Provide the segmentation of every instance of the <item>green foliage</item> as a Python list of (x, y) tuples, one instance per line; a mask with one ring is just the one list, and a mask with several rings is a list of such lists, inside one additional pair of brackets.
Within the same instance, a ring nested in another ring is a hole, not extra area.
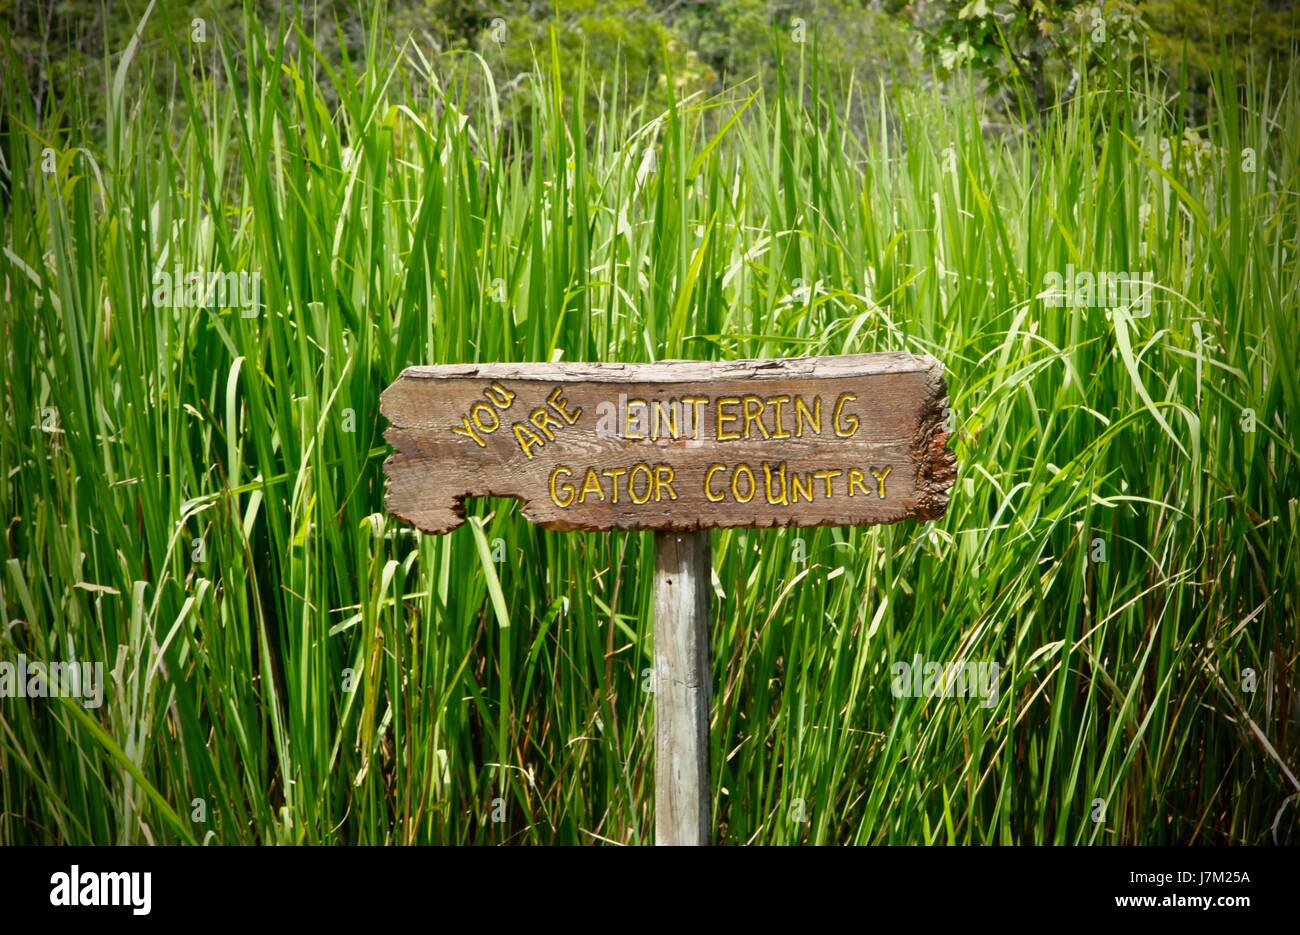
[(685, 97), (712, 88), (715, 76), (693, 51), (685, 47), (657, 15), (640, 0), (554, 0), (538, 15), (537, 5), (529, 5), (480, 32), (477, 45), (488, 64), (506, 75), (507, 98), (514, 107), (526, 107), (533, 96), (513, 93), (522, 79), (533, 80), (538, 61), (546, 73), (558, 75), (561, 89), (580, 88), (586, 99), (585, 113), (596, 114), (602, 98), (610, 98), (619, 84), (629, 85), (632, 99), (644, 96), (651, 111), (660, 114), (674, 98)]
[[(103, 121), (108, 106), (106, 84), (99, 80), (106, 65), (112, 67), (109, 55), (126, 49), (148, 5), (148, 1), (111, 6), (91, 0), (69, 0), (47, 5), (9, 0), (0, 0), (0, 30), (8, 63), (23, 70), (38, 110), (66, 103), (81, 109), (80, 120)], [(211, 48), (202, 42), (190, 42), (196, 19), (203, 19), (202, 32), (216, 28), (217, 22), (239, 22), (241, 5), (237, 0), (181, 0), (155, 4), (142, 33), (141, 44), (148, 49), (160, 49), (174, 43), (188, 45), (191, 58), (201, 58)]]
[[(324, 53), (311, 31), (268, 30), (249, 13), (213, 37), (214, 60), (166, 43), (120, 47), (40, 111), (15, 47), (5, 44), (0, 340), (5, 409), (0, 425), (0, 659), (99, 659), (114, 676), (97, 710), (66, 700), (0, 700), (0, 842), (645, 843), (653, 834), (651, 554), (647, 535), (545, 533), (505, 501), (473, 504), (475, 522), (441, 539), (399, 528), (383, 511), (381, 390), (409, 363), (788, 356), (894, 350), (932, 353), (947, 363), (960, 477), (942, 522), (853, 529), (716, 532), (712, 755), (718, 836), (723, 843), (1263, 843), (1296, 840), (1294, 704), (1300, 608), (1297, 267), (1300, 95), (1294, 70), (1223, 96), (1191, 136), (1178, 97), (1151, 75), (1124, 96), (1093, 86), (1086, 65), (1071, 103), (1017, 134), (987, 135), (975, 99), (897, 92), (865, 136), (840, 116), (845, 92), (822, 80), (816, 97), (790, 75), (656, 113), (635, 88), (607, 86), (579, 120), (597, 78), (541, 49), (536, 77), (519, 85), (529, 124), (509, 120), (501, 94), (447, 78), (469, 55), (416, 40), (392, 47), (368, 27)], [(996, 700), (893, 697), (891, 665), (925, 659), (997, 661), (1004, 669)], [(1149, 271), (1158, 287), (1151, 311), (1049, 306), (1045, 282), (1068, 269)], [(259, 273), (254, 309), (154, 303), (157, 273), (176, 269)], [(86, 82), (106, 101), (102, 126), (78, 105)], [(647, 41), (630, 22), (610, 35)]]
[(852, 77), (869, 87), (881, 80), (892, 84), (912, 81), (912, 37), (903, 21), (857, 0), (815, 0), (799, 6), (778, 6), (769, 14), (770, 5), (762, 0), (723, 0), (715, 4), (689, 4), (673, 19), (673, 26), (725, 82), (736, 83), (762, 76), (773, 80), (772, 63), (778, 58), (786, 62), (797, 62), (815, 42), (819, 64), (832, 83), (842, 85)]
[(1199, 97), (1191, 103), (1199, 105), (1230, 48), (1234, 83), (1289, 70), (1300, 34), (1300, 13), (1294, 4), (1230, 0), (979, 0), (917, 0), (904, 6), (900, 3), (889, 4), (896, 16), (907, 16), (940, 73), (949, 76), (969, 68), (981, 77), (991, 92), (1014, 96), (1025, 91), (1039, 110), (1074, 91), (1080, 68), (1087, 68), (1093, 82), (1122, 93), (1129, 88), (1134, 64), (1139, 61), (1163, 72)]
[(1144, 30), (1135, 4), (1113, 0), (972, 0), (959, 4), (944, 0), (922, 0), (912, 5), (913, 25), (919, 29), (926, 52), (933, 56), (942, 75), (970, 68), (981, 76), (994, 91), (1030, 90), (1034, 106), (1041, 111), (1051, 100), (1054, 92), (1073, 87), (1070, 79), (1077, 76), (1079, 67), (1087, 67), (1096, 83), (1109, 68), (1119, 68), (1121, 81), (1127, 81), (1127, 63), (1139, 53)]
[(1143, 21), (1148, 24), (1149, 51), (1152, 60), (1189, 87), (1200, 90), (1208, 89), (1213, 77), (1221, 73), (1226, 60), (1235, 84), (1250, 79), (1259, 80), (1271, 70), (1274, 75), (1286, 74), (1293, 65), (1300, 39), (1300, 7), (1293, 3), (1252, 0), (1215, 0), (1191, 3), (1178, 0), (1145, 0), (1141, 5)]

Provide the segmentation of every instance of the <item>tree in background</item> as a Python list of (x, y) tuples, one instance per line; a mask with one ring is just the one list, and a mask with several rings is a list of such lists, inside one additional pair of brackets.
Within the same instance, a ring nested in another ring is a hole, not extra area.
[(505, 15), (489, 18), (475, 34), (474, 47), (493, 70), (508, 107), (518, 107), (530, 96), (511, 93), (533, 72), (535, 64), (558, 71), (565, 88), (577, 87), (579, 71), (588, 73), (586, 111), (593, 114), (611, 81), (627, 82), (635, 98), (643, 96), (652, 112), (666, 109), (670, 97), (668, 83), (671, 72), (674, 99), (716, 87), (717, 76), (668, 24), (662, 14), (638, 0), (546, 0), (534, 3), (500, 4)]
[(1300, 7), (1291, 2), (1254, 0), (1000, 0), (897, 0), (888, 4), (890, 11), (909, 20), (941, 78), (967, 68), (984, 79), (989, 96), (1013, 100), (1026, 93), (1038, 111), (1074, 94), (1080, 70), (1086, 67), (1092, 84), (1120, 89), (1127, 87), (1133, 61), (1142, 57), (1179, 81), (1196, 101), (1203, 100), (1226, 48), (1234, 49), (1232, 66), (1242, 81), (1248, 72), (1279, 71), (1293, 57), (1300, 27)]
[(1008, 98), (1008, 104), (1027, 93), (1032, 106), (1040, 112), (1060, 98), (1068, 98), (1073, 93), (1079, 66), (1086, 64), (1092, 73), (1123, 72), (1133, 57), (1140, 53), (1145, 30), (1138, 8), (1129, 2), (1091, 2), (1087, 0), (973, 0), (957, 4), (946, 0), (915, 0), (905, 6), (897, 4), (899, 14), (909, 16), (926, 52), (931, 55), (941, 78), (967, 68), (984, 79), (989, 96)]
[[(670, 72), (676, 97), (772, 78), (777, 58), (796, 66), (815, 41), (821, 78), (903, 90), (969, 72), (980, 77), (985, 95), (993, 104), (1026, 113), (1070, 98), (1084, 69), (1092, 87), (1126, 88), (1135, 58), (1143, 57), (1179, 80), (1196, 111), (1208, 92), (1210, 75), (1224, 68), (1224, 48), (1235, 50), (1228, 65), (1239, 79), (1284, 71), (1294, 55), (1300, 21), (1300, 5), (1290, 0), (380, 0), (380, 9), (347, 0), (317, 0), (301, 12), (303, 34), (327, 62), (346, 56), (358, 66), (371, 51), (362, 39), (376, 11), (389, 41), (385, 55), (414, 42), (441, 74), (463, 78), (472, 91), (486, 79), (465, 53), (477, 53), (488, 65), (508, 119), (518, 119), (524, 95), (513, 95), (538, 62), (559, 70), (566, 86), (575, 87), (578, 70), (586, 70), (591, 108), (610, 81), (623, 81), (652, 109), (666, 106)], [(126, 48), (149, 0), (0, 0), (0, 47), (9, 67), (23, 68), (39, 100), (62, 101), (69, 77), (102, 67), (105, 50), (111, 61)], [(192, 71), (203, 61), (214, 81), (222, 78), (213, 40), (219, 23), (237, 22), (244, 13), (242, 0), (168, 0), (156, 4), (140, 40), (143, 49), (179, 48)], [(301, 38), (287, 28), (289, 5), (263, 0), (251, 5), (270, 36), (284, 33), (291, 51)], [(90, 96), (72, 103), (92, 117), (103, 113), (102, 84), (91, 81)], [(161, 68), (155, 80), (170, 80)]]
[(885, 11), (879, 4), (853, 0), (811, 0), (802, 3), (755, 0), (719, 0), (715, 3), (666, 3), (665, 8), (674, 28), (712, 69), (723, 83), (731, 84), (769, 73), (776, 56), (794, 63), (813, 41), (817, 42), (818, 58), (830, 78), (844, 82), (852, 76), (869, 87), (880, 81), (889, 86), (915, 80), (915, 55), (911, 32), (905, 19)]
[(1213, 2), (1188, 2), (1184, 0), (1144, 0), (1140, 7), (1147, 30), (1150, 57), (1169, 73), (1176, 76), (1190, 89), (1202, 94), (1209, 88), (1211, 76), (1219, 73), (1224, 62), (1235, 71), (1238, 81), (1244, 81), (1249, 71), (1258, 76), (1271, 71), (1275, 81), (1285, 75), (1288, 63), (1293, 61), (1300, 36), (1300, 6), (1292, 0), (1217, 0)]

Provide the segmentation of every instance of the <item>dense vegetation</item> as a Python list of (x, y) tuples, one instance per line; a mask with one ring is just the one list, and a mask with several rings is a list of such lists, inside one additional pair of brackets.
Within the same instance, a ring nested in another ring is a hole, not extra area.
[[(1296, 840), (1300, 599), (1297, 269), (1300, 93), (1291, 59), (1242, 71), (1225, 45), (1200, 90), (1138, 58), (1074, 59), (1042, 106), (1016, 82), (995, 100), (972, 60), (945, 82), (860, 81), (780, 26), (760, 79), (682, 75), (683, 53), (626, 27), (631, 47), (607, 60), (549, 23), (531, 24), (526, 78), (468, 50), (441, 53), (377, 16), (350, 33), (269, 27), (248, 8), (193, 41), (187, 29), (135, 32), (55, 91), (33, 87), (28, 45), (5, 39), (0, 215), (4, 413), (0, 423), (0, 659), (100, 659), (109, 680), (101, 708), (68, 699), (0, 699), (0, 842), (644, 843), (653, 837), (648, 536), (545, 533), (522, 520), (512, 502), (475, 503), (476, 520), (447, 538), (419, 537), (383, 513), (381, 390), (410, 362), (723, 358), (912, 350), (947, 364), (959, 477), (945, 520), (878, 528), (715, 532), (714, 807), (721, 842), (1256, 843)], [(894, 698), (889, 667), (916, 657), (993, 661), (1003, 668), (996, 699)], [(1049, 285), (1076, 270), (1150, 273), (1150, 306), (1060, 307)], [(158, 302), (160, 271), (257, 273), (254, 303)], [(643, 65), (665, 75), (649, 85), (627, 77)]]

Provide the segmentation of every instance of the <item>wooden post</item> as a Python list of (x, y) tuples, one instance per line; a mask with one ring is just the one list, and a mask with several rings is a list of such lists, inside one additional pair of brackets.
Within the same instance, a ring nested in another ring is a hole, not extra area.
[(772, 360), (625, 363), (469, 363), (407, 368), (383, 393), (381, 410), (391, 423), (384, 436), (397, 449), (383, 464), (390, 483), (385, 505), (399, 518), (430, 534), (447, 534), (466, 522), (466, 497), (516, 497), (524, 517), (554, 531), (651, 530), (655, 531), (654, 605), (655, 620), (656, 844), (711, 844), (710, 708), (711, 529), (870, 525), (942, 517), (957, 468), (947, 444), (948, 399), (942, 364), (933, 357), (888, 353)]
[(656, 766), (655, 783), (656, 808), (655, 829), (656, 845), (708, 845), (711, 841), (711, 779), (709, 762), (711, 694), (710, 640), (711, 545), (709, 529), (693, 532), (656, 532), (654, 580), (655, 629), (655, 683)]

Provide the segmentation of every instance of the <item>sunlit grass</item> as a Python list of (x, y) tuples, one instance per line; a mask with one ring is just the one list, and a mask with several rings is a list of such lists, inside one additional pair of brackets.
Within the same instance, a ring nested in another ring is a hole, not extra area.
[[(548, 533), (528, 525), (509, 501), (476, 504), (479, 518), (447, 538), (419, 537), (383, 514), (381, 391), (408, 363), (725, 358), (905, 350), (936, 355), (948, 365), (959, 476), (945, 520), (890, 528), (715, 532), (714, 755), (717, 837), (724, 843), (1266, 843), (1296, 781), (1298, 565), (1297, 245), (1300, 103), (1293, 73), (1216, 95), (1208, 125), (1185, 127), (1177, 97), (1141, 76), (1126, 95), (1088, 87), (1040, 130), (1006, 137), (982, 128), (974, 97), (838, 88), (766, 96), (746, 86), (657, 113), (609, 86), (596, 113), (554, 79), (543, 49), (521, 123), (508, 124), (480, 63), (433, 61), (374, 32), (367, 61), (327, 67), (301, 32), (278, 36), (251, 23), (218, 37), (221, 69), (192, 76), (187, 48), (151, 46), (107, 62), (108, 113), (71, 98), (38, 115), (16, 67), (4, 73), (3, 316), (1, 659), (93, 658), (117, 673), (99, 710), (68, 701), (0, 700), (0, 842), (647, 843), (654, 836), (649, 537)], [(988, 660), (1004, 667), (997, 701), (893, 698), (889, 665), (919, 656), (932, 661)], [(1045, 276), (1075, 270), (1150, 272), (1158, 286), (1150, 316), (1045, 303)], [(155, 270), (259, 272), (259, 311), (153, 306)], [(1275, 829), (1279, 840), (1296, 840), (1294, 806)]]

